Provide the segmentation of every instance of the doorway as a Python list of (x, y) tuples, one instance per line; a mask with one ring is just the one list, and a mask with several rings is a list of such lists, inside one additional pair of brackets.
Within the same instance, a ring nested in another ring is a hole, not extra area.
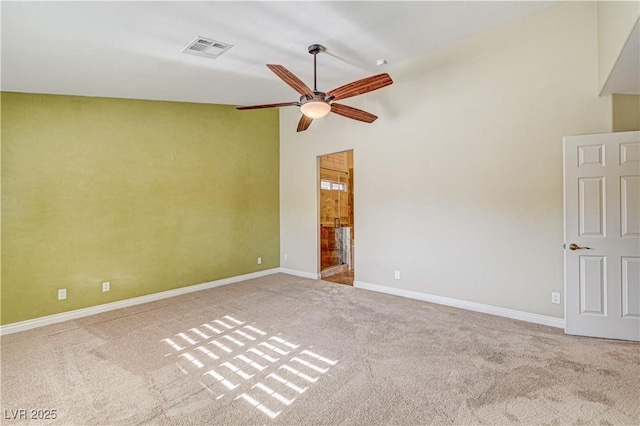
[(340, 284), (353, 285), (355, 272), (353, 259), (354, 245), (354, 183), (353, 150), (318, 156), (319, 221), (320, 261), (321, 279)]

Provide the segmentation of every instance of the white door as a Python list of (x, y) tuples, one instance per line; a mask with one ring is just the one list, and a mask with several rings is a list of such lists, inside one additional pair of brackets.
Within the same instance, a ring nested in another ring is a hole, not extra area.
[(640, 132), (622, 132), (606, 134), (564, 137), (565, 266), (565, 333), (626, 340), (640, 341)]

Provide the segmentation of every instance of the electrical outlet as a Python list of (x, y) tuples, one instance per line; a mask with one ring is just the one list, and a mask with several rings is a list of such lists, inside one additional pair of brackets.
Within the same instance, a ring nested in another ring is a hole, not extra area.
[(63, 300), (67, 298), (67, 293), (66, 289), (58, 289), (58, 300)]
[(399, 280), (400, 278), (400, 271), (398, 270), (396, 270), (394, 275), (395, 279)]
[(287, 254), (283, 254), (285, 255), (283, 256), (285, 261), (288, 260), (288, 255)]
[(263, 258), (259, 257), (257, 259), (257, 264), (261, 264), (262, 263), (262, 259)]
[(102, 292), (109, 292), (110, 290), (110, 282), (103, 282), (102, 285)]
[(560, 293), (556, 292), (552, 292), (551, 295), (551, 302), (555, 304), (560, 304), (561, 302), (561, 297)]

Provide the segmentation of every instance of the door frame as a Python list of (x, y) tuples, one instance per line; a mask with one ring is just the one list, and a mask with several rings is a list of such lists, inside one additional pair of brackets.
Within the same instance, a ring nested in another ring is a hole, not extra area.
[[(355, 181), (355, 148), (350, 148), (338, 151), (316, 155), (316, 179), (315, 183), (316, 197), (316, 226), (317, 242), (316, 246), (317, 254), (317, 265), (318, 277), (320, 278), (322, 271), (322, 266), (321, 259), (322, 253), (321, 251), (322, 237), (320, 229), (322, 221), (320, 212), (321, 208), (321, 191), (320, 187), (321, 181), (320, 173), (321, 165), (321, 157), (337, 154), (351, 152), (352, 160), (354, 164), (353, 171), (354, 176), (349, 175), (352, 180)], [(351, 248), (353, 269), (355, 270), (355, 237), (353, 238), (354, 243)], [(353, 223), (351, 225), (355, 233), (355, 218), (356, 214), (354, 208), (354, 213), (352, 219)], [(353, 194), (353, 202), (354, 206), (357, 204), (355, 199), (356, 195), (354, 189)], [(347, 166), (347, 172), (349, 169)]]

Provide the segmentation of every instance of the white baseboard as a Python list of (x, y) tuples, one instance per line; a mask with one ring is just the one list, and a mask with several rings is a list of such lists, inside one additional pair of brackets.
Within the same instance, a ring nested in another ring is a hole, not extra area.
[(23, 331), (35, 328), (80, 318), (105, 312), (168, 298), (180, 295), (226, 285), (246, 280), (260, 277), (280, 272), (280, 267), (227, 278), (189, 286), (147, 295), (123, 300), (71, 311), (4, 325), (0, 326), (0, 335), (4, 335)]
[(281, 268), (283, 267), (279, 268), (279, 272), (300, 277), (312, 279), (317, 279), (321, 278), (319, 273), (314, 273), (286, 268)]
[(354, 281), (354, 287), (358, 288), (425, 301), (448, 306), (475, 311), (518, 320), (564, 329), (565, 325), (564, 319), (499, 307), (488, 305), (457, 299), (434, 295), (369, 283), (358, 281)]
[[(319, 279), (319, 274), (287, 268), (274, 268), (247, 274), (241, 275), (166, 291), (71, 311), (4, 325), (0, 326), (0, 335), (5, 335), (75, 319), (150, 302), (247, 280), (277, 273), (282, 273), (312, 279)], [(558, 328), (564, 328), (564, 319), (552, 317), (472, 302), (401, 289), (358, 281), (354, 281), (354, 287), (394, 295), (495, 315)]]

